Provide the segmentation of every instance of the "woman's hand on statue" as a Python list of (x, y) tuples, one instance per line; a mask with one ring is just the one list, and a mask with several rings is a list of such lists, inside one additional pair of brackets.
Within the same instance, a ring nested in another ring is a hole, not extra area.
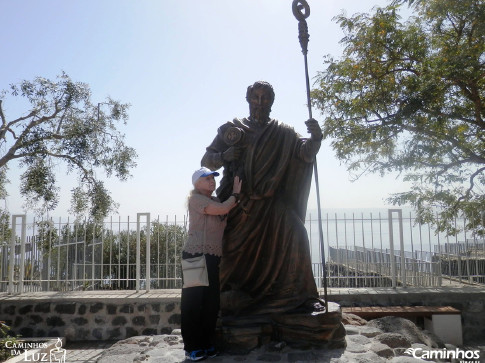
[(318, 121), (312, 118), (312, 119), (307, 120), (305, 123), (308, 131), (311, 135), (312, 140), (319, 141), (321, 141), (323, 137), (322, 131), (320, 126), (318, 123)]
[(240, 147), (230, 146), (227, 150), (222, 153), (222, 160), (230, 162), (239, 159), (242, 153), (242, 148)]
[(238, 194), (240, 193), (242, 184), (242, 180), (237, 176), (234, 177), (233, 188), (233, 193)]

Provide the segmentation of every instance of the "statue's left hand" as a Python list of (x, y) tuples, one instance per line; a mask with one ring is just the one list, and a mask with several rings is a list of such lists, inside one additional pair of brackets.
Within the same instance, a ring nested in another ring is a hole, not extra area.
[(308, 131), (311, 135), (312, 140), (319, 141), (321, 141), (323, 137), (322, 131), (320, 125), (319, 125), (317, 120), (316, 120), (312, 118), (305, 122)]

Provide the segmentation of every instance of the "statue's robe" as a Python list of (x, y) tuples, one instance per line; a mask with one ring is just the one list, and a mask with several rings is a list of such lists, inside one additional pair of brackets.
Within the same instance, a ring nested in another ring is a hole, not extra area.
[(231, 194), (234, 174), (238, 173), (243, 180), (240, 204), (230, 212), (223, 242), (223, 255), (220, 268), (221, 290), (221, 308), (223, 316), (264, 314), (290, 311), (310, 300), (319, 298), (313, 275), (307, 231), (304, 225), (306, 209), (312, 174), (312, 162), (320, 146), (319, 142), (302, 138), (290, 127), (272, 119), (264, 126), (247, 119), (235, 119), (219, 128), (218, 134), (202, 159), (202, 164), (212, 169), (220, 167), (209, 161), (211, 155), (217, 155), (229, 148), (223, 137), (228, 128), (236, 127), (243, 131), (243, 136), (236, 145), (243, 148), (243, 154), (239, 161), (225, 164), (223, 177), (217, 193), (221, 200), (227, 199)]

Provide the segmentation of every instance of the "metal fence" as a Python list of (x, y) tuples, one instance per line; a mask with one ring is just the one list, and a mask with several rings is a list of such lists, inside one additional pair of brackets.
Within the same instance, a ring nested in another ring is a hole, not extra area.
[[(331, 215), (327, 214), (322, 222), (325, 237), (327, 280), (328, 286), (334, 287), (413, 286), (441, 286), (445, 284), (464, 284), (485, 283), (485, 243), (472, 232), (465, 230), (451, 237), (441, 233), (435, 233), (433, 226), (417, 223), (411, 212), (406, 215), (401, 209), (390, 209), (383, 213), (347, 213)], [(319, 286), (322, 286), (321, 250), (314, 243), (318, 238), (315, 232), (319, 222), (310, 218), (308, 222), (313, 249), (314, 275)], [(466, 220), (455, 220), (455, 228), (466, 225)]]
[[(13, 215), (8, 223), (0, 225), (0, 291), (12, 293), (35, 291), (103, 290), (112, 289), (146, 290), (181, 287), (180, 255), (187, 232), (187, 219), (152, 217), (150, 213), (138, 213), (136, 219), (109, 219), (100, 224), (88, 221), (36, 220), (27, 221), (26, 215)], [(485, 242), (466, 232), (449, 237), (434, 233), (432, 226), (416, 224), (411, 214), (404, 216), (401, 210), (389, 210), (384, 214), (325, 214), (322, 223), (325, 246), (327, 281), (329, 287), (438, 286), (448, 283), (485, 283)], [(319, 243), (318, 221), (309, 216), (306, 223), (310, 239), (314, 276), (318, 286), (323, 286), (322, 253)]]
[(180, 254), (186, 234), (186, 220), (168, 219), (162, 220), (158, 217), (152, 221), (150, 213), (138, 213), (136, 220), (111, 219), (102, 223), (93, 223), (88, 221), (34, 220), (27, 223), (25, 215), (12, 215), (11, 229), (2, 228), (0, 251), (0, 291), (14, 293), (33, 291), (103, 290), (112, 289), (146, 290), (181, 287)]

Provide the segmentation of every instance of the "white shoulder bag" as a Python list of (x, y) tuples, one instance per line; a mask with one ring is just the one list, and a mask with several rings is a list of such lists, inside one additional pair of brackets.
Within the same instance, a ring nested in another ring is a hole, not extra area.
[(199, 256), (187, 259), (182, 259), (183, 283), (183, 288), (186, 288), (200, 286), (209, 286), (207, 267), (206, 262), (205, 255)]

